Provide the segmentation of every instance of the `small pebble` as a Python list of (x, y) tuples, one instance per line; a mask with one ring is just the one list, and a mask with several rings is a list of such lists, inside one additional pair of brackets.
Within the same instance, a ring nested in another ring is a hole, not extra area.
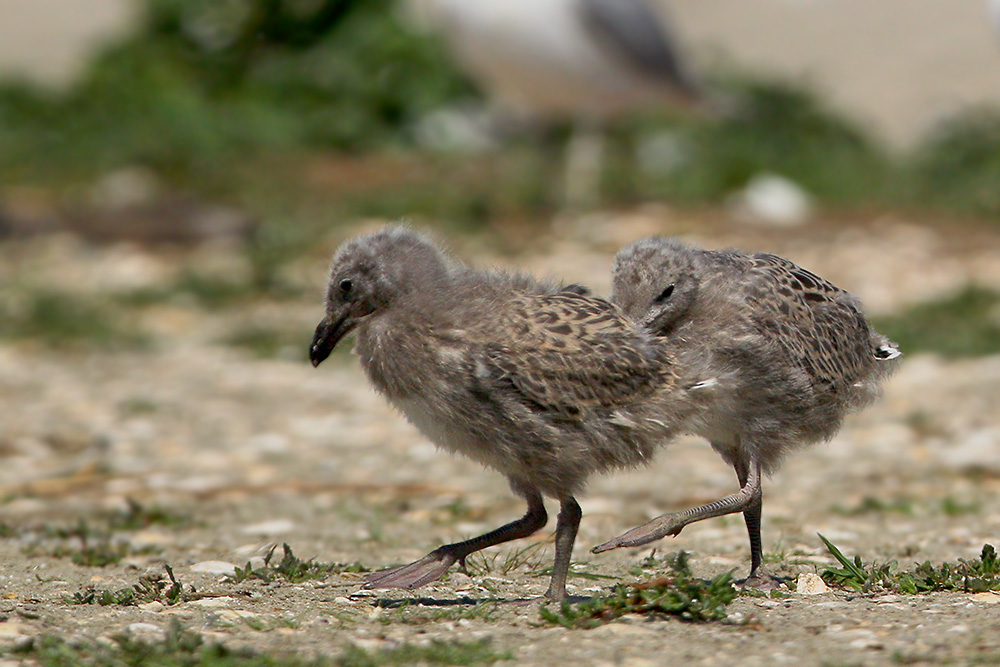
[(276, 519), (246, 526), (241, 529), (242, 534), (266, 536), (288, 533), (294, 530), (295, 526), (293, 522), (287, 519)]
[(829, 593), (830, 589), (820, 576), (815, 573), (803, 573), (799, 575), (796, 584), (796, 593), (804, 595), (815, 595)]
[(128, 634), (146, 640), (157, 640), (162, 639), (165, 635), (164, 631), (158, 626), (151, 623), (138, 622), (128, 625), (126, 629)]
[(236, 571), (236, 566), (232, 563), (221, 561), (204, 561), (195, 564), (190, 567), (191, 571), (194, 572), (234, 576)]
[(219, 596), (221, 597), (199, 599), (187, 602), (185, 606), (207, 609), (211, 609), (228, 608), (230, 604), (234, 601), (234, 598), (227, 596)]

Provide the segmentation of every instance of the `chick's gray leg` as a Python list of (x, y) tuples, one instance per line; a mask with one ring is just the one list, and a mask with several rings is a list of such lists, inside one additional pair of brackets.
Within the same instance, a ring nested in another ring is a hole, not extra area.
[(747, 478), (739, 491), (707, 504), (680, 512), (664, 514), (605, 543), (592, 548), (593, 554), (617, 548), (640, 546), (669, 535), (676, 536), (686, 525), (706, 519), (739, 512), (744, 512), (756, 503), (757, 507), (758, 540), (759, 542), (759, 511), (762, 493), (760, 467), (755, 461), (751, 461)]
[[(751, 569), (748, 577), (740, 583), (743, 587), (763, 589), (772, 589), (777, 587), (779, 583), (767, 570), (763, 563), (761, 531), (762, 495), (761, 490), (743, 512), (749, 538), (751, 557)], [(744, 461), (739, 461), (734, 465), (741, 487), (745, 486), (748, 480), (750, 466)]]
[(529, 536), (541, 529), (547, 523), (547, 515), (541, 495), (535, 490), (523, 492), (528, 504), (528, 510), (524, 516), (497, 529), (471, 539), (442, 546), (412, 564), (368, 574), (364, 588), (416, 588), (441, 578), (454, 563), (459, 562), (464, 565), (464, 561), (467, 556), (482, 549), (509, 541)]
[(572, 551), (582, 515), (581, 508), (573, 497), (567, 497), (561, 500), (561, 507), (557, 522), (555, 541), (555, 557), (552, 576), (549, 587), (545, 595), (548, 599), (556, 602), (564, 600), (566, 593), (566, 580), (571, 561)]

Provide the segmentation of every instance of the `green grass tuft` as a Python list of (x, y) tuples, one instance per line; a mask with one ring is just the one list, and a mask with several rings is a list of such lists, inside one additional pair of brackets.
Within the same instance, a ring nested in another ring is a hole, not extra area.
[(482, 665), (515, 659), (511, 652), (492, 649), (489, 640), (469, 642), (448, 642), (436, 640), (420, 645), (407, 643), (396, 647), (370, 650), (352, 646), (336, 658), (321, 656), (310, 658), (290, 654), (267, 654), (246, 648), (231, 648), (215, 642), (209, 643), (198, 633), (184, 628), (175, 618), (168, 627), (163, 640), (153, 642), (136, 639), (127, 635), (115, 635), (109, 643), (90, 641), (72, 641), (52, 635), (41, 635), (26, 643), (0, 653), (42, 667), (121, 667), (125, 665), (142, 665), (148, 667), (378, 667), (384, 665)]
[(467, 643), (433, 640), (427, 645), (404, 644), (398, 647), (371, 651), (352, 646), (337, 661), (338, 667), (377, 667), (381, 665), (412, 665), (416, 664), (435, 665), (473, 665), (492, 664), (496, 662), (514, 660), (513, 654), (508, 651), (497, 651), (490, 646), (489, 639)]
[(79, 605), (96, 604), (102, 606), (133, 606), (156, 601), (168, 606), (201, 598), (193, 586), (185, 586), (175, 576), (172, 568), (165, 563), (164, 567), (167, 578), (151, 576), (143, 576), (134, 586), (111, 590), (100, 590), (90, 587), (66, 599), (66, 603)]
[(43, 635), (13, 649), (5, 651), (6, 655), (44, 667), (121, 667), (127, 665), (142, 665), (148, 667), (334, 667), (337, 663), (327, 658), (305, 658), (294, 655), (269, 655), (248, 649), (232, 649), (217, 643), (208, 643), (197, 633), (182, 627), (177, 620), (172, 620), (162, 641), (148, 642), (125, 635), (115, 635), (110, 643), (70, 640), (52, 635)]
[(283, 551), (281, 561), (271, 564), (277, 547), (273, 546), (264, 558), (264, 565), (255, 569), (249, 561), (244, 567), (237, 566), (235, 574), (226, 580), (232, 583), (240, 583), (247, 580), (254, 579), (270, 582), (279, 578), (291, 583), (299, 583), (311, 580), (323, 580), (333, 573), (346, 572), (365, 572), (369, 570), (358, 563), (351, 564), (331, 563), (323, 563), (312, 560), (304, 561), (295, 556), (290, 546), (286, 543), (282, 545)]
[(984, 545), (979, 558), (969, 560), (959, 559), (957, 563), (943, 563), (937, 566), (929, 561), (915, 565), (912, 571), (897, 571), (897, 564), (893, 561), (880, 565), (864, 563), (860, 555), (851, 560), (825, 537), (818, 535), (841, 567), (837, 568), (826, 568), (821, 576), (828, 584), (852, 589), (861, 592), (892, 592), (906, 594), (947, 591), (980, 592), (990, 590), (1000, 590), (1000, 560), (994, 547), (989, 544)]
[(544, 606), (540, 611), (542, 619), (548, 623), (569, 628), (592, 628), (628, 614), (675, 616), (689, 622), (705, 622), (725, 619), (727, 607), (737, 594), (732, 584), (732, 572), (726, 573), (707, 581), (693, 577), (688, 561), (688, 553), (681, 551), (671, 561), (672, 573), (668, 576), (643, 584), (618, 585), (611, 594), (596, 597), (588, 601), (575, 605), (563, 601), (557, 611)]

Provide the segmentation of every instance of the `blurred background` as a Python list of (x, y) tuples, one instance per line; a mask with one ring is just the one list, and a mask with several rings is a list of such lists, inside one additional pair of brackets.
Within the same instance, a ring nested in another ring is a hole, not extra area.
[[(861, 296), (880, 328), (901, 344), (908, 360), (880, 405), (858, 418), (832, 446), (792, 461), (765, 505), (765, 541), (781, 529), (796, 546), (825, 521), (827, 533), (896, 558), (908, 539), (929, 554), (974, 554), (1000, 526), (1000, 429), (993, 411), (1000, 389), (1000, 18), (987, 0), (653, 0), (608, 4), (589, 0), (30, 0), (0, 0), (0, 457), (1, 534), (28, 544), (55, 538), (34, 529), (36, 517), (89, 507), (122, 507), (126, 497), (173, 502), (212, 498), (238, 519), (197, 542), (206, 559), (282, 527), (337, 558), (382, 561), (373, 515), (397, 516), (400, 494), (426, 494), (408, 504), (411, 524), (434, 523), (423, 539), (455, 537), (440, 500), (480, 509), (460, 515), (468, 531), (519, 510), (495, 476), (435, 452), (366, 389), (355, 360), (346, 355), (317, 372), (308, 366), (305, 349), (321, 313), (325, 266), (337, 243), (360, 231), (401, 217), (432, 231), (472, 263), (514, 265), (608, 291), (611, 259), (618, 247), (649, 233), (675, 234), (710, 247), (736, 246), (782, 254)], [(733, 485), (727, 471), (701, 443), (630, 484), (627, 508), (614, 478), (596, 483), (583, 541), (670, 506), (709, 499)], [(259, 515), (232, 507), (272, 493), (341, 524), (343, 540), (294, 520), (252, 533)], [(666, 474), (695, 498), (664, 498), (657, 476)], [(888, 526), (871, 511), (906, 506), (905, 520)], [(720, 549), (691, 529), (671, 544)], [(425, 474), (434, 489), (385, 491)], [(745, 539), (735, 523), (724, 531), (738, 559)], [(796, 510), (815, 496), (826, 500), (807, 514)], [(976, 513), (960, 535), (953, 516)], [(330, 518), (345, 501), (354, 513)], [(176, 547), (176, 534), (153, 547)]]
[[(314, 270), (338, 242), (365, 225), (402, 218), (440, 230), (443, 235), (495, 258), (553, 254), (561, 242), (582, 242), (565, 253), (606, 253), (646, 232), (712, 236), (716, 228), (747, 234), (806, 239), (823, 227), (897, 229), (884, 221), (899, 216), (922, 230), (896, 233), (908, 243), (951, 225), (991, 234), (1000, 215), (1000, 30), (994, 4), (979, 0), (721, 0), (717, 2), (563, 0), (467, 3), (457, 0), (101, 0), (89, 3), (0, 0), (0, 240), (5, 250), (0, 336), (26, 344), (97, 344), (104, 340), (157, 338), (146, 323), (165, 304), (222, 312), (232, 304), (314, 298), (322, 279)], [(230, 336), (260, 354), (302, 358), (301, 330), (240, 327)], [(908, 305), (968, 285), (983, 300), (997, 277), (978, 269), (901, 296)], [(878, 267), (859, 267), (846, 287), (862, 292), (876, 312), (897, 306)], [(96, 256), (99, 286), (60, 274)], [(606, 270), (565, 277), (605, 287)], [(45, 272), (36, 276), (28, 265), (36, 255)], [(974, 233), (947, 232), (950, 243)]]

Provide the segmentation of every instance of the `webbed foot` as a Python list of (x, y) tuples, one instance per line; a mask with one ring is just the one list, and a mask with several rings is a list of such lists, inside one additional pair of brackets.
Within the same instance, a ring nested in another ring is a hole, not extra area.
[(599, 553), (621, 547), (633, 547), (647, 544), (668, 535), (675, 536), (679, 534), (685, 525), (689, 522), (688, 518), (681, 513), (669, 513), (660, 516), (647, 523), (632, 529), (621, 535), (593, 548), (591, 553)]
[(458, 559), (448, 551), (440, 548), (433, 551), (424, 557), (410, 564), (373, 573), (366, 576), (365, 589), (397, 588), (414, 589), (439, 579), (445, 575), (448, 570)]

